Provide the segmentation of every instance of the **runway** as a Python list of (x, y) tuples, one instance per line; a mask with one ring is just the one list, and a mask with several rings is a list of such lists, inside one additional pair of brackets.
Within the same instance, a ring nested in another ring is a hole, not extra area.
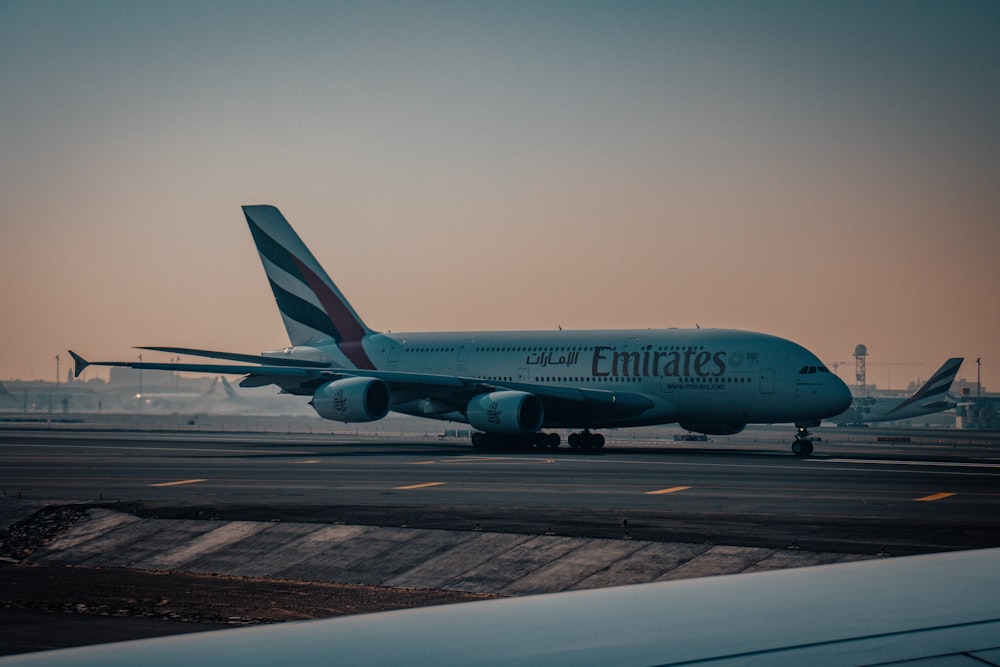
[(989, 439), (969, 441), (961, 431), (938, 434), (909, 443), (876, 443), (831, 432), (808, 460), (788, 454), (785, 431), (761, 430), (724, 442), (686, 443), (613, 440), (598, 454), (576, 454), (567, 449), (541, 453), (491, 453), (473, 449), (465, 439), (363, 437), (325, 434), (177, 433), (4, 430), (0, 431), (0, 485), (7, 496), (43, 503), (89, 502), (144, 516), (292, 521), (561, 535), (580, 537), (628, 537), (652, 541), (726, 544), (853, 553), (909, 553), (1000, 545), (1000, 452)]
[[(232, 421), (219, 424), (226, 432), (99, 429), (89, 424), (0, 428), (0, 529), (30, 516), (31, 531), (47, 531), (43, 506), (81, 516), (72, 528), (59, 527), (26, 558), (7, 548), (7, 556), (30, 565), (11, 567), (8, 588), (33, 573), (60, 578), (48, 605), (79, 610), (86, 582), (106, 570), (137, 578), (133, 588), (100, 590), (96, 602), (116, 608), (137, 604), (140, 617), (163, 610), (138, 603), (153, 584), (167, 585), (177, 599), (190, 584), (159, 578), (203, 575), (214, 587), (208, 598), (185, 601), (200, 616), (210, 615), (207, 600), (222, 601), (223, 619), (257, 614), (245, 595), (267, 585), (372, 585), (377, 603), (403, 589), (454, 597), (476, 593), (517, 595), (813, 565), (892, 555), (1000, 545), (1000, 451), (994, 436), (961, 432), (827, 432), (809, 460), (789, 454), (787, 429), (756, 429), (712, 442), (676, 442), (654, 432), (616, 432), (602, 452), (487, 453), (472, 448), (467, 440), (420, 433), (394, 435), (234, 432)], [(138, 628), (104, 616), (98, 624), (65, 623), (64, 616), (23, 612), (8, 619), (19, 631), (0, 639), (0, 654), (195, 629), (190, 622)], [(326, 601), (302, 617), (326, 616)], [(11, 589), (17, 608), (35, 609)], [(880, 434), (912, 442), (877, 442)]]

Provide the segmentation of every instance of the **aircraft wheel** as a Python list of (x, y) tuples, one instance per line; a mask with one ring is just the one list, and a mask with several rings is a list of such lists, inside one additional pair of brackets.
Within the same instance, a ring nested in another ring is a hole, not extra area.
[(792, 445), (792, 450), (795, 455), (803, 458), (811, 455), (813, 448), (812, 442), (809, 440), (795, 440)]

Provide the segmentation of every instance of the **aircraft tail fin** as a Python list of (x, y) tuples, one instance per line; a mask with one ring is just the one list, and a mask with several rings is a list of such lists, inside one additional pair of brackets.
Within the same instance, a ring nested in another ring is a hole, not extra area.
[(292, 345), (319, 345), (335, 343), (349, 360), (358, 368), (374, 368), (361, 346), (362, 338), (374, 332), (362, 320), (277, 208), (267, 205), (247, 205), (243, 210)]
[(933, 374), (931, 378), (909, 397), (887, 413), (888, 417), (913, 405), (928, 402), (941, 402), (949, 390), (956, 376), (964, 358), (950, 358)]

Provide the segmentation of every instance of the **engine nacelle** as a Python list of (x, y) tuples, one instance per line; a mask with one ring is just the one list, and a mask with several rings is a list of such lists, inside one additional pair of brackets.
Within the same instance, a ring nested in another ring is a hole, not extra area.
[(747, 427), (745, 423), (702, 422), (685, 422), (683, 421), (678, 424), (686, 430), (710, 435), (733, 435), (741, 432)]
[(311, 404), (319, 415), (325, 419), (343, 422), (367, 422), (379, 420), (386, 416), (390, 407), (390, 392), (388, 386), (382, 381), (374, 378), (350, 377), (327, 383), (319, 387), (314, 394)]
[(536, 432), (541, 426), (544, 416), (544, 410), (540, 399), (532, 393), (508, 390), (479, 395), (469, 401), (466, 414), (470, 425), (484, 432), (511, 435), (517, 435)]

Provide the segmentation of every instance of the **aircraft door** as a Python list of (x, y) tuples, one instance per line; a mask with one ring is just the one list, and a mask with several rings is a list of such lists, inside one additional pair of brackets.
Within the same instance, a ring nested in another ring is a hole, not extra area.
[(466, 364), (470, 356), (470, 351), (475, 343), (475, 339), (465, 339), (460, 345), (457, 350), (456, 368), (456, 372), (461, 373), (465, 372), (466, 368)]
[(393, 371), (398, 369), (398, 365), (401, 346), (393, 341), (389, 346), (387, 363), (388, 362), (387, 370)]
[(760, 369), (758, 379), (761, 394), (770, 394), (774, 393), (774, 368), (767, 368), (765, 369)]

